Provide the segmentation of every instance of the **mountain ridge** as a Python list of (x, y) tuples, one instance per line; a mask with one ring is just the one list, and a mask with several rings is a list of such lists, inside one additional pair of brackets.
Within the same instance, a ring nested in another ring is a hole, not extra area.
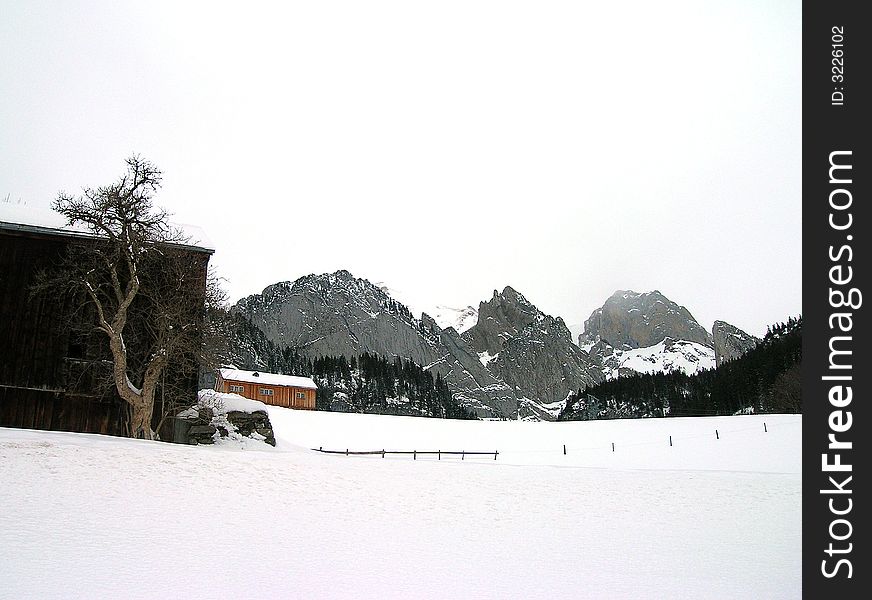
[(449, 309), (439, 314), (440, 321), (424, 311), (418, 319), (406, 305), (391, 296), (391, 287), (355, 277), (345, 269), (330, 273), (305, 275), (293, 281), (278, 282), (238, 301), (230, 311), (241, 314), (262, 330), (265, 337), (278, 346), (290, 346), (309, 357), (369, 354), (412, 361), (443, 378), (457, 401), (481, 418), (553, 420), (558, 415), (570, 393), (622, 375), (676, 370), (690, 374), (715, 367), (719, 356), (728, 361), (753, 347), (755, 338), (721, 320), (712, 333), (705, 330), (687, 309), (655, 290), (648, 293), (618, 290), (585, 321), (585, 330), (575, 341), (563, 318), (546, 314), (509, 284), (476, 307)]

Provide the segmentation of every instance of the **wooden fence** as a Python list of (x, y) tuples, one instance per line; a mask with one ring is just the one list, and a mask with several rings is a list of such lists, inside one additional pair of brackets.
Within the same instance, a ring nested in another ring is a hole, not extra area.
[(356, 455), (379, 455), (383, 458), (387, 455), (412, 455), (415, 461), (419, 455), (436, 455), (440, 461), (443, 455), (461, 456), (461, 460), (465, 460), (466, 456), (482, 455), (491, 456), (496, 460), (499, 453), (498, 449), (492, 452), (472, 451), (443, 451), (439, 450), (435, 451), (419, 451), (415, 450), (409, 451), (389, 451), (384, 449), (380, 450), (363, 451), (339, 450), (326, 450), (321, 447), (312, 450), (327, 454)]

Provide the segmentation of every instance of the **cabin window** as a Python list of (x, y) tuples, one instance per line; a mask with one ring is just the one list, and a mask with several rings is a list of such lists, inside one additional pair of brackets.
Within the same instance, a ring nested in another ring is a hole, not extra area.
[(229, 388), (229, 392), (234, 393), (240, 393), (244, 392), (244, 386), (240, 385), (230, 385)]
[(304, 400), (305, 398), (305, 393), (300, 391), (297, 391), (296, 394), (296, 398), (299, 399)]
[(273, 396), (275, 392), (271, 389), (264, 388), (260, 388), (259, 390), (259, 394), (261, 395), (268, 396)]

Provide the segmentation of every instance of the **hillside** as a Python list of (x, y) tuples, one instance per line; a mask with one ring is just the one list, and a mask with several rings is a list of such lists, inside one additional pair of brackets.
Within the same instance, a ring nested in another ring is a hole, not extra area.
[[(413, 362), (397, 357), (391, 361), (365, 352), (359, 356), (320, 356), (312, 360), (290, 346), (280, 347), (266, 337), (264, 333), (243, 314), (212, 309), (209, 322), (217, 344), (213, 349), (216, 363), (249, 370), (259, 370), (282, 374), (312, 377), (318, 386), (316, 405), (319, 410), (448, 418), (474, 418), (474, 414), (459, 405), (439, 374), (434, 375)], [(205, 370), (201, 377), (201, 387), (214, 388), (214, 373)]]
[(316, 405), (319, 410), (376, 414), (468, 419), (474, 419), (475, 415), (458, 404), (440, 374), (435, 375), (412, 362), (398, 357), (391, 361), (365, 353), (347, 361), (344, 356), (316, 358), (311, 364), (311, 375), (318, 386)]

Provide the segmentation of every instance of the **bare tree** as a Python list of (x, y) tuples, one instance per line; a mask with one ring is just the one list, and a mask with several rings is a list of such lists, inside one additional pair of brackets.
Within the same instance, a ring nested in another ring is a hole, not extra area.
[(205, 295), (205, 314), (202, 345), (199, 359), (200, 367), (212, 371), (225, 361), (230, 353), (229, 339), (231, 335), (227, 328), (227, 322), (229, 318), (228, 295), (222, 284), (227, 280), (218, 275), (211, 265), (207, 273)]
[[(204, 373), (214, 373), (216, 368), (222, 364), (229, 352), (228, 332), (224, 329), (224, 320), (228, 319), (227, 293), (222, 284), (225, 280), (217, 275), (213, 267), (209, 266), (206, 274), (205, 291), (198, 306), (202, 305), (201, 327), (199, 340), (189, 339), (193, 336), (186, 336), (186, 342), (199, 345), (182, 347), (173, 360), (173, 367), (199, 379), (202, 384)], [(191, 407), (196, 399), (190, 397), (190, 382), (186, 379), (167, 379), (162, 377), (159, 397), (155, 398), (155, 411), (160, 416), (155, 430), (160, 431), (165, 420), (183, 410)]]
[(92, 309), (94, 327), (105, 335), (112, 358), (111, 379), (118, 394), (130, 407), (130, 437), (153, 439), (152, 421), (156, 392), (160, 386), (162, 397), (168, 393), (190, 393), (190, 387), (167, 381), (166, 370), (171, 363), (175, 372), (196, 372), (198, 352), (201, 347), (207, 255), (191, 251), (182, 232), (168, 223), (167, 213), (153, 205), (152, 198), (161, 185), (161, 172), (151, 163), (135, 155), (127, 159), (127, 172), (113, 184), (95, 189), (86, 188), (79, 197), (60, 193), (51, 207), (64, 216), (70, 225), (85, 230), (94, 236), (71, 247), (64, 264), (47, 279), (49, 287), (82, 297)]

